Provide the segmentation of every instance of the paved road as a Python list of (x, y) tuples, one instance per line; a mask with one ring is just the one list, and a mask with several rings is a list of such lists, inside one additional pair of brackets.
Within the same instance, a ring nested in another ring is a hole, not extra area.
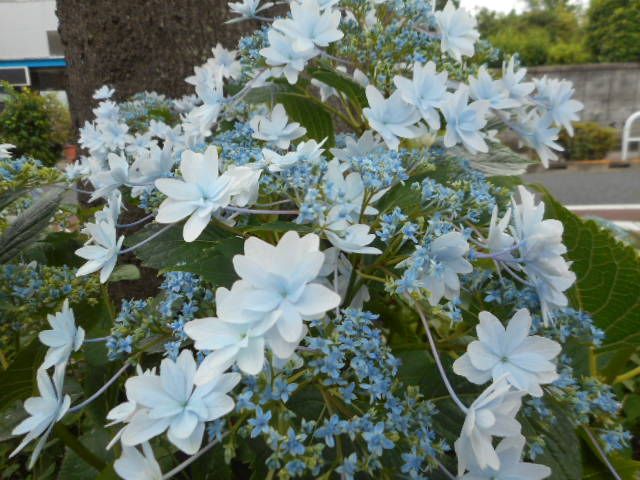
[(640, 165), (636, 164), (628, 168), (618, 169), (600, 168), (587, 171), (563, 170), (549, 170), (541, 173), (529, 174), (524, 176), (525, 181), (532, 183), (540, 183), (552, 192), (554, 196), (578, 215), (588, 217), (600, 217), (612, 221), (625, 230), (640, 232)]
[(628, 168), (616, 169), (606, 169), (591, 171), (552, 170), (541, 173), (529, 174), (524, 176), (525, 181), (532, 183), (540, 183), (550, 190), (554, 196), (566, 205), (591, 205), (614, 204), (640, 204), (640, 165), (634, 165)]

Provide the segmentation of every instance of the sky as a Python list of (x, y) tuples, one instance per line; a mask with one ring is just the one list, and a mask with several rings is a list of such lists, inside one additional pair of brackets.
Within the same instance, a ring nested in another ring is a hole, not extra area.
[[(521, 0), (461, 0), (461, 5), (466, 8), (472, 10), (483, 7), (502, 12), (508, 12), (515, 8), (518, 12), (523, 9), (525, 2)], [(588, 4), (588, 0), (576, 0), (576, 3)]]

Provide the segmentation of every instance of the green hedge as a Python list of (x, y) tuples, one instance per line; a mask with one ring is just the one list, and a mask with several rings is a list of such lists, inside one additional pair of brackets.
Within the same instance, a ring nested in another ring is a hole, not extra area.
[(604, 159), (608, 153), (616, 148), (620, 142), (620, 138), (616, 129), (608, 127), (604, 127), (596, 123), (590, 122), (574, 123), (575, 134), (571, 138), (564, 129), (560, 136), (559, 143), (565, 148), (565, 157), (569, 160), (595, 160)]

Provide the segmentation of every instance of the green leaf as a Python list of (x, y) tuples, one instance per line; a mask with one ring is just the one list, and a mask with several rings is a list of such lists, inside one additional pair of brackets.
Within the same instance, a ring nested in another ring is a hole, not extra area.
[(14, 401), (23, 399), (31, 395), (34, 390), (35, 382), (36, 372), (44, 357), (45, 350), (36, 337), (28, 346), (22, 349), (8, 368), (0, 374), (0, 410), (10, 406)]
[(548, 216), (560, 220), (564, 225), (564, 242), (568, 249), (567, 258), (573, 262), (571, 269), (576, 273), (577, 279), (575, 286), (568, 292), (574, 308), (588, 312), (592, 315), (597, 326), (605, 332), (604, 346), (608, 348), (617, 348), (627, 345), (640, 346), (640, 296), (637, 289), (640, 284), (640, 260), (637, 253), (633, 248), (618, 241), (606, 230), (602, 229), (593, 221), (584, 221), (566, 209), (541, 187), (537, 187), (544, 195)]
[(307, 129), (307, 136), (321, 142), (327, 137), (326, 147), (334, 145), (335, 141), (333, 121), (331, 115), (321, 102), (307, 95), (303, 89), (296, 87), (278, 83), (253, 89), (246, 95), (245, 100), (249, 103), (267, 103), (273, 105), (281, 102), (291, 120), (299, 123)]
[(123, 265), (119, 265), (112, 274), (109, 279), (110, 282), (116, 282), (126, 280), (136, 280), (140, 279), (141, 275), (139, 269), (135, 265), (131, 264), (127, 264)]
[(37, 200), (32, 206), (20, 214), (9, 227), (0, 238), (0, 262), (6, 262), (14, 258), (29, 245), (37, 240), (38, 236), (49, 224), (51, 218), (56, 211), (63, 195), (58, 191), (50, 191)]
[(579, 438), (573, 425), (561, 406), (548, 397), (545, 397), (545, 404), (555, 417), (555, 421), (543, 420), (536, 417), (531, 417), (521, 414), (519, 418), (523, 428), (523, 435), (528, 439), (532, 434), (541, 436), (545, 444), (544, 452), (535, 459), (536, 463), (549, 466), (552, 470), (551, 480), (583, 480), (582, 451)]
[(468, 159), (472, 167), (484, 173), (489, 176), (517, 176), (525, 173), (528, 166), (534, 163), (531, 159), (514, 151), (510, 148), (502, 144), (497, 144), (491, 143), (489, 152), (470, 155), (467, 150), (460, 146), (457, 146), (447, 150), (447, 155), (452, 158), (463, 158)]
[(279, 232), (296, 231), (302, 233), (308, 233), (312, 231), (312, 228), (308, 225), (302, 225), (284, 221), (276, 221), (272, 222), (256, 225), (252, 225), (241, 229), (244, 233), (267, 232)]
[[(242, 252), (244, 243), (242, 238), (231, 236), (225, 231), (211, 223), (195, 242), (185, 242), (182, 235), (182, 229), (175, 227), (166, 231), (150, 242), (135, 250), (135, 253), (145, 266), (157, 269), (162, 272), (175, 271), (182, 271), (189, 272), (199, 275), (214, 286), (230, 286), (237, 278), (232, 263), (233, 256)], [(150, 225), (128, 239), (128, 244), (133, 245), (155, 233), (162, 226)]]
[(365, 92), (365, 88), (346, 75), (340, 73), (326, 68), (314, 68), (309, 72), (311, 76), (325, 84), (330, 86), (343, 93), (351, 100), (362, 108), (368, 106), (368, 103)]

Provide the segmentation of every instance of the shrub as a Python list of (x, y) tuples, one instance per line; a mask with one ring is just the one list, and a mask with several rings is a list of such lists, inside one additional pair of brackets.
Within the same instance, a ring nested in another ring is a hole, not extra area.
[(65, 108), (55, 97), (42, 95), (27, 88), (20, 91), (5, 83), (3, 88), (8, 97), (5, 103), (5, 108), (0, 114), (0, 139), (4, 142), (15, 145), (17, 154), (32, 157), (39, 160), (46, 165), (54, 165), (59, 158), (63, 146), (70, 137), (71, 122)]
[(595, 160), (604, 158), (619, 142), (619, 135), (616, 129), (609, 127), (605, 127), (593, 122), (583, 122), (574, 124), (575, 134), (571, 138), (565, 130), (560, 134), (559, 142), (565, 149), (565, 155), (568, 160)]
[(548, 53), (548, 63), (553, 65), (576, 64), (587, 63), (591, 61), (591, 55), (584, 43), (578, 42), (560, 42), (550, 46)]

